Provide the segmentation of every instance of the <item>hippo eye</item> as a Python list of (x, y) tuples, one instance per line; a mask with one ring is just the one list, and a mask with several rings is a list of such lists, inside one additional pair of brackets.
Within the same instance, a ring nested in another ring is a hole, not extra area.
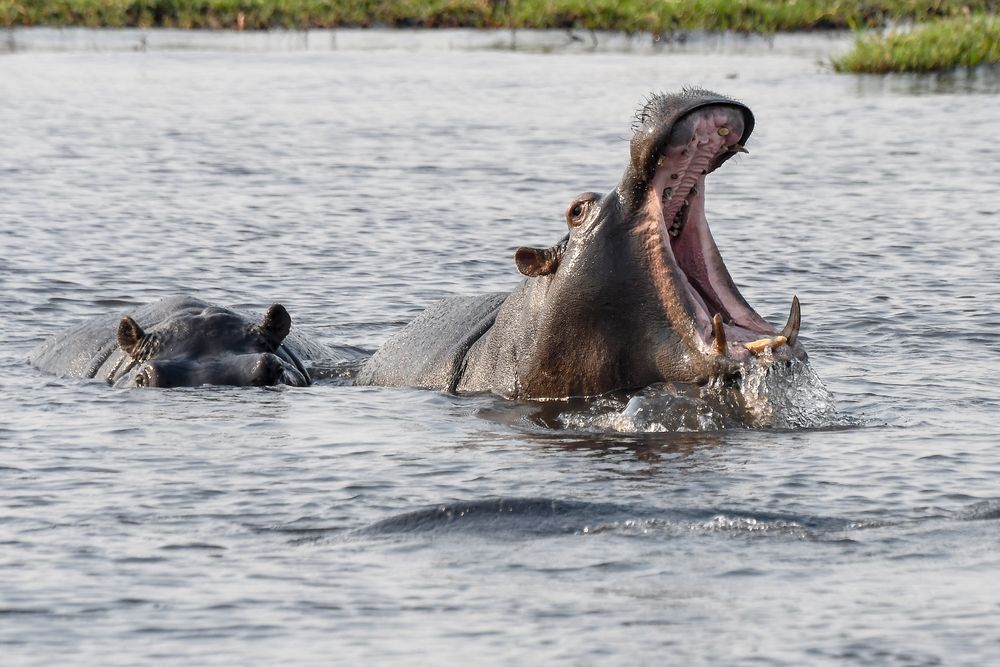
[(578, 227), (584, 223), (593, 216), (596, 207), (601, 200), (602, 195), (594, 192), (585, 192), (574, 198), (566, 209), (566, 217), (568, 225), (572, 228)]
[(584, 222), (588, 208), (588, 202), (582, 201), (576, 201), (570, 205), (567, 211), (567, 221), (570, 226), (574, 227), (578, 226)]

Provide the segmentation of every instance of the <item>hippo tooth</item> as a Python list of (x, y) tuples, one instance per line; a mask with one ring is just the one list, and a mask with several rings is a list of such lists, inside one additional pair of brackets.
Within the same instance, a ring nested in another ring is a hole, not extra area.
[(678, 237), (682, 230), (684, 225), (684, 219), (683, 215), (684, 209), (683, 207), (678, 213), (667, 231), (674, 238)]
[(801, 323), (801, 314), (799, 300), (794, 294), (787, 322), (781, 331), (780, 336), (786, 338), (789, 345), (795, 344)]
[(668, 230), (669, 235), (674, 238), (678, 237), (684, 227), (689, 201), (685, 200), (676, 214)]
[(712, 319), (715, 337), (714, 345), (717, 353), (721, 355), (726, 354), (727, 346), (727, 342), (723, 322), (721, 314), (716, 313)]
[(767, 338), (743, 343), (744, 347), (754, 354), (759, 354), (766, 350), (776, 348), (787, 343), (787, 338), (781, 334), (772, 338)]

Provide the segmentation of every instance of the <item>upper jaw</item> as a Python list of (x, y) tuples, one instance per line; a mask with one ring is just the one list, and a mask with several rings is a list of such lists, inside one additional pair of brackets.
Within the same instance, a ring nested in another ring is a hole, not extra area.
[(788, 324), (781, 332), (762, 318), (747, 304), (731, 279), (712, 236), (705, 215), (705, 176), (729, 156), (741, 150), (746, 131), (742, 114), (737, 108), (717, 106), (704, 108), (690, 114), (676, 124), (676, 132), (666, 139), (645, 193), (643, 211), (639, 217), (649, 235), (646, 247), (656, 256), (651, 263), (657, 288), (668, 318), (692, 351), (715, 366), (720, 374), (727, 374), (742, 363), (761, 356), (782, 360), (805, 358), (805, 352), (798, 342), (798, 301), (794, 300)]
[[(632, 127), (633, 135), (630, 145), (630, 163), (623, 180), (621, 189), (625, 199), (632, 205), (642, 204), (643, 193), (656, 168), (655, 163), (670, 145), (678, 140), (687, 141), (685, 123), (697, 113), (709, 107), (729, 109), (739, 117), (744, 141), (751, 135), (755, 123), (754, 116), (747, 106), (737, 101), (714, 92), (696, 88), (686, 88), (676, 93), (651, 95), (638, 110)], [(720, 154), (709, 168), (709, 172), (717, 168), (732, 154)]]

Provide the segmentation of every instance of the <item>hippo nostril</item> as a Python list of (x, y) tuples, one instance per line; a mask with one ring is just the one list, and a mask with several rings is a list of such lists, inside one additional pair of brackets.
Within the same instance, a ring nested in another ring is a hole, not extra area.
[(260, 356), (253, 373), (252, 384), (256, 386), (272, 386), (278, 384), (283, 376), (284, 370), (284, 366), (279, 358), (275, 355), (271, 353), (263, 353)]
[(144, 364), (136, 374), (134, 382), (136, 387), (153, 387), (158, 386), (156, 370), (148, 364)]

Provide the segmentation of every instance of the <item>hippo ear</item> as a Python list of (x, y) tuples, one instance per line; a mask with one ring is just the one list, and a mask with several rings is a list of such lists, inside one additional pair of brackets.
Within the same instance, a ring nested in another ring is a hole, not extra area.
[(136, 355), (146, 334), (136, 322), (130, 316), (124, 316), (120, 322), (118, 327), (116, 336), (118, 344), (125, 353), (132, 357)]
[(537, 248), (519, 247), (515, 253), (515, 261), (518, 271), (525, 276), (534, 277), (548, 275), (555, 272), (558, 268), (562, 253), (555, 250), (560, 246), (556, 246), (552, 248), (541, 249)]
[(267, 310), (261, 323), (260, 328), (280, 344), (288, 334), (291, 326), (291, 319), (289, 314), (285, 308), (280, 304), (273, 304)]
[(568, 245), (569, 239), (569, 233), (553, 246), (545, 249), (521, 247), (515, 252), (515, 262), (520, 273), (530, 277), (537, 277), (552, 274), (557, 270)]

